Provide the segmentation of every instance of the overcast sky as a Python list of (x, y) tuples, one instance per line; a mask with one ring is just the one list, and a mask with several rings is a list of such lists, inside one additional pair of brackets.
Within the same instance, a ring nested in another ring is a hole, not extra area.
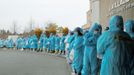
[(13, 22), (15, 21), (20, 32), (27, 29), (28, 28), (28, 24), (30, 24), (31, 17), (34, 23), (35, 23), (35, 27), (44, 27), (45, 23), (50, 22), (54, 22), (61, 26), (68, 27), (71, 29), (74, 29), (75, 27), (84, 25), (86, 22), (86, 12), (88, 11), (89, 7), (89, 0), (0, 0), (0, 29), (8, 29), (12, 30), (13, 28)]

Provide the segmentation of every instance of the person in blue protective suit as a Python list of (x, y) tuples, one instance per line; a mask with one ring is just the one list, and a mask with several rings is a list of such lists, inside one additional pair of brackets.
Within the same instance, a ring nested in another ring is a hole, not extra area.
[(82, 65), (83, 67), (83, 61), (84, 49), (83, 40), (84, 42), (83, 35), (83, 30), (81, 28), (77, 27), (74, 31), (75, 35), (75, 38), (73, 47), (74, 51), (74, 57), (72, 65), (73, 70), (77, 75), (81, 75)]
[(0, 48), (4, 48), (3, 47), (4, 44), (2, 43), (4, 43), (2, 39), (0, 39)]
[(30, 47), (34, 50), (32, 51), (36, 51), (38, 47), (38, 39), (36, 35), (33, 35), (31, 39), (32, 39), (32, 43), (31, 46), (33, 47)]
[(22, 38), (18, 38), (16, 42), (16, 48), (18, 49), (22, 49), (24, 45), (23, 44), (23, 39)]
[(7, 48), (13, 48), (14, 47), (14, 43), (12, 39), (9, 39), (7, 43)]
[(2, 47), (4, 47), (4, 39), (2, 39)]
[(53, 38), (52, 40), (53, 34), (51, 33), (48, 40), (49, 46), (49, 52), (52, 53), (52, 52), (53, 40), (52, 42)]
[(133, 51), (129, 51), (130, 61), (130, 65), (131, 75), (134, 75), (134, 20), (127, 20), (125, 24), (125, 29), (128, 34), (129, 34), (133, 41), (131, 41), (133, 42), (129, 44), (132, 44), (128, 46), (132, 46), (130, 47), (132, 50)]
[(43, 37), (43, 51), (47, 50), (46, 49), (46, 34), (44, 34)]
[(47, 39), (47, 52), (49, 53), (51, 50), (51, 45), (50, 44), (51, 40), (50, 35)]
[(21, 38), (21, 44), (20, 42), (21, 50), (22, 52), (24, 50), (25, 42), (24, 38)]
[(64, 54), (65, 56), (65, 41), (66, 37), (64, 33), (63, 32), (60, 42), (60, 54)]
[(8, 39), (5, 39), (4, 43), (6, 48), (7, 48), (8, 43)]
[(31, 51), (32, 49), (32, 37), (30, 35), (28, 38), (28, 46)]
[(122, 16), (120, 16), (116, 15), (116, 16), (111, 17), (109, 24), (109, 30), (103, 33), (98, 40), (97, 45), (97, 49), (98, 57), (101, 58), (102, 58), (101, 68), (100, 73), (100, 75), (130, 75), (130, 71), (128, 61), (129, 61), (128, 52), (127, 52), (129, 48), (128, 47), (128, 42), (132, 41), (131, 40), (130, 36), (126, 33), (123, 30), (123, 20)]
[(27, 37), (25, 39), (25, 49), (30, 49), (30, 45), (29, 40), (31, 38)]
[(134, 40), (134, 20), (128, 20), (127, 22), (126, 20), (125, 26), (126, 32), (130, 35), (133, 40)]
[(27, 38), (25, 37), (24, 36), (22, 40), (23, 42), (23, 50), (27, 49)]
[(30, 49), (30, 36), (27, 37), (26, 45), (27, 49), (31, 50)]
[(51, 49), (50, 53), (54, 53), (55, 49), (55, 37), (53, 33), (51, 33), (50, 37), (49, 41), (50, 39), (50, 49)]
[(57, 34), (56, 36), (55, 39), (55, 54), (57, 54), (59, 52), (60, 48), (60, 38)]
[(71, 64), (70, 55), (70, 53), (73, 47), (74, 36), (74, 32), (70, 32), (69, 36), (67, 40), (67, 42), (69, 45), (67, 49), (67, 60), (69, 64)]
[(28, 39), (26, 43), (27, 45), (27, 47), (30, 51), (31, 49), (31, 36), (28, 36)]
[(43, 50), (43, 41), (44, 35), (43, 33), (40, 37), (39, 42), (39, 50), (37, 50), (42, 52)]
[(24, 50), (27, 49), (27, 43), (26, 45), (27, 40), (26, 36), (24, 39), (23, 37), (23, 45), (24, 43), (23, 48)]
[(30, 51), (30, 36), (28, 36), (27, 43), (26, 41), (27, 47)]
[(52, 40), (51, 42), (52, 37), (52, 33), (51, 33), (48, 39), (49, 49), (48, 47), (48, 52), (51, 53), (52, 51)]
[(19, 49), (19, 38), (17, 38), (16, 43), (16, 49)]
[(43, 38), (43, 50), (46, 51), (47, 51), (48, 46), (47, 45), (48, 39), (46, 35), (44, 35)]
[(83, 68), (81, 73), (83, 74), (81, 75), (97, 75), (98, 74), (98, 70), (96, 69), (98, 68), (97, 61), (98, 63), (97, 58), (97, 47), (96, 49), (97, 45), (97, 41), (100, 35), (101, 35), (102, 29), (101, 25), (100, 25), (96, 23), (95, 22), (89, 30), (89, 32), (87, 32), (84, 36), (84, 43), (83, 43), (85, 47), (84, 52), (84, 53)]

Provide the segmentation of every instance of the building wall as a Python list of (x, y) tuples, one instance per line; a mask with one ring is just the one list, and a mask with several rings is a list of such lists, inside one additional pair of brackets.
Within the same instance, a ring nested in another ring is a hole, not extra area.
[(91, 16), (92, 12), (92, 10), (89, 10), (87, 13), (87, 25), (91, 26), (92, 22), (92, 16), (91, 18), (92, 14)]
[(91, 4), (92, 8), (91, 7), (92, 11), (92, 23), (96, 23), (95, 22), (99, 23), (100, 17), (100, 6), (99, 8), (100, 2), (99, 1), (101, 0), (92, 0), (92, 6)]
[(109, 12), (109, 10), (108, 10), (110, 6), (109, 7), (110, 1), (111, 0), (100, 0), (100, 24), (102, 25), (103, 29), (108, 25), (109, 16), (108, 18), (107, 15)]
[(99, 6), (100, 8), (100, 4), (99, 0), (89, 0), (89, 2), (90, 6), (88, 7), (90, 7), (87, 13), (87, 24), (89, 28), (92, 24), (93, 23), (98, 22), (96, 23), (100, 23), (100, 10)]
[(110, 17), (114, 15), (119, 15), (123, 16), (125, 22), (127, 19), (134, 19), (134, 0), (100, 0), (100, 22), (102, 26), (103, 24), (103, 30), (107, 25), (108, 27)]

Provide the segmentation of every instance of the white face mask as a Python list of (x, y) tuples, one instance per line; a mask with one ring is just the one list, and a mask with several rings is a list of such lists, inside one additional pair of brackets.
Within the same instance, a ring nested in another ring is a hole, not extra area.
[(126, 31), (126, 28), (124, 26), (124, 31)]
[(126, 29), (123, 30), (126, 32)]
[(78, 32), (74, 32), (76, 36), (77, 34), (78, 36)]
[(98, 32), (99, 31), (94, 31), (94, 34), (97, 34)]

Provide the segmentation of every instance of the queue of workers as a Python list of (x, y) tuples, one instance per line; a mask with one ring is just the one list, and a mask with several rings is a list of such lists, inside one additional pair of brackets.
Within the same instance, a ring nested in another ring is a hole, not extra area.
[(5, 39), (0, 39), (0, 48), (4, 48), (4, 47), (13, 49), (12, 48), (14, 47), (14, 43), (12, 39), (8, 39), (4, 40)]
[[(89, 30), (85, 31), (83, 31), (83, 29), (79, 27), (75, 28), (75, 30), (70, 32), (68, 35), (63, 33), (62, 36), (60, 36), (52, 34), (50, 34), (49, 38), (46, 34), (42, 34), (40, 38), (38, 39), (36, 35), (31, 36), (24, 38), (18, 38), (16, 42), (15, 43), (17, 49), (30, 49), (30, 50), (39, 52), (40, 51), (45, 51), (49, 53), (61, 54), (66, 55), (67, 60), (69, 64), (70, 64), (72, 68), (73, 74), (78, 75), (134, 75), (134, 20), (128, 20), (128, 21), (124, 23), (122, 16), (119, 16), (117, 15), (110, 18), (109, 25), (104, 32), (102, 32), (102, 28), (100, 24), (96, 23), (93, 24)], [(12, 40), (7, 40), (7, 47), (9, 48), (13, 48), (14, 45)], [(0, 42), (0, 48), (1, 46), (3, 41), (1, 39)]]
[[(79, 27), (74, 30), (74, 34), (73, 36), (71, 32), (69, 39), (68, 37), (69, 48), (68, 50), (70, 53), (71, 49), (74, 53), (73, 59), (71, 65), (74, 73), (72, 74), (79, 75), (134, 75), (134, 20), (128, 20), (128, 21), (124, 23), (122, 16), (119, 16), (117, 15), (110, 18), (109, 25), (106, 29), (106, 31), (102, 32), (102, 28), (100, 24), (94, 23), (89, 30), (83, 33), (83, 30), (80, 28)], [(74, 37), (74, 39), (71, 38)], [(70, 57), (72, 57), (71, 55)]]

